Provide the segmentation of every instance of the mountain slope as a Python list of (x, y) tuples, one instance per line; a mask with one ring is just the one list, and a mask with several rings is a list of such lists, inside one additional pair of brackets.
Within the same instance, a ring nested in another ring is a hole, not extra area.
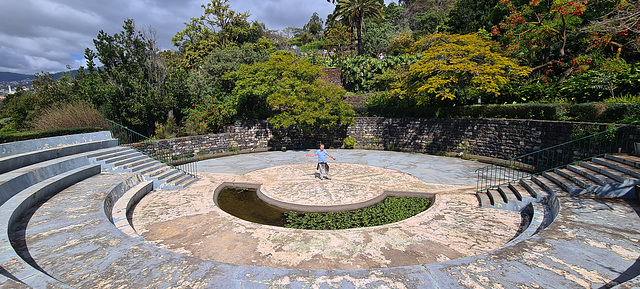
[(33, 79), (34, 77), (33, 75), (29, 75), (21, 74), (6, 72), (0, 72), (0, 82), (4, 82), (19, 81), (27, 79)]

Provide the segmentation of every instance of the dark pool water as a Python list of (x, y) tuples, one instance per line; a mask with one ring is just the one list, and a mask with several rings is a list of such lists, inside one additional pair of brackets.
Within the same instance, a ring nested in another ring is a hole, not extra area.
[(230, 214), (239, 218), (256, 223), (284, 227), (285, 223), (284, 212), (288, 211), (268, 204), (258, 198), (256, 189), (251, 189), (231, 187), (226, 187), (219, 192), (217, 199), (218, 205), (221, 209)]
[[(219, 193), (217, 197), (217, 204), (222, 210), (236, 217), (255, 223), (282, 227), (286, 227), (286, 221), (285, 212), (293, 212), (266, 203), (258, 197), (256, 189), (233, 187), (224, 187)], [(352, 228), (364, 227), (366, 226), (353, 226)], [(326, 226), (319, 226), (323, 228)]]

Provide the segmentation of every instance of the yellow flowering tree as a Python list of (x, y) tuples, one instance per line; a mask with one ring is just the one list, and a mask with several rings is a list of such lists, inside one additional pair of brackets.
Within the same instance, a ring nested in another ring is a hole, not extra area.
[(437, 33), (425, 36), (413, 44), (412, 53), (421, 53), (421, 59), (410, 66), (401, 76), (399, 82), (393, 84), (393, 92), (401, 97), (414, 98), (418, 105), (429, 104), (435, 101), (456, 100), (462, 97), (469, 98), (476, 98), (480, 101), (481, 96), (498, 96), (502, 87), (517, 78), (527, 76), (530, 72), (529, 68), (518, 65), (515, 60), (509, 58), (500, 51), (499, 44), (484, 39), (476, 34), (462, 35)]

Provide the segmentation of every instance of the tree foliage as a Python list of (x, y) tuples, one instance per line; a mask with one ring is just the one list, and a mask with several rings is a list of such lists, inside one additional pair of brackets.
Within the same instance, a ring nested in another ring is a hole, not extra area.
[(496, 96), (500, 94), (501, 87), (509, 83), (511, 79), (528, 75), (529, 71), (527, 67), (522, 67), (499, 51), (497, 43), (485, 40), (474, 34), (466, 35), (433, 34), (425, 36), (414, 44), (413, 48), (414, 52), (421, 52), (421, 59), (414, 63), (409, 68), (401, 77), (401, 81), (395, 84), (394, 92), (403, 97), (415, 98), (418, 104), (449, 100), (467, 101), (472, 98), (479, 98), (483, 96)]
[(501, 7), (495, 7), (499, 0), (482, 0), (478, 1), (474, 0), (457, 0), (455, 5), (448, 14), (447, 26), (449, 27), (451, 33), (465, 34), (474, 33), (480, 29), (490, 30), (492, 26), (500, 22), (505, 13)]
[(227, 75), (235, 84), (232, 95), (233, 101), (241, 118), (268, 118), (271, 124), (277, 127), (288, 127), (296, 125), (305, 131), (310, 132), (315, 128), (331, 128), (352, 123), (353, 110), (341, 101), (344, 90), (319, 80), (321, 73), (321, 68), (299, 59), (290, 52), (280, 51), (271, 56), (269, 60), (251, 65), (242, 65), (238, 70)]
[(404, 18), (404, 8), (393, 3), (391, 3), (384, 8), (384, 17), (383, 21), (374, 21), (371, 19), (366, 19), (364, 22), (364, 33), (362, 37), (362, 54), (376, 57), (381, 53), (385, 55), (389, 53), (389, 45), (392, 38), (398, 33), (402, 31), (408, 31), (409, 27)]
[(411, 56), (406, 54), (395, 56), (387, 56), (382, 59), (365, 56), (358, 56), (347, 59), (342, 63), (342, 72), (343, 82), (347, 90), (357, 92), (386, 89), (387, 87), (376, 78), (386, 73), (394, 74), (404, 67), (409, 65), (415, 62), (419, 59), (418, 55)]
[(613, 9), (611, 9), (605, 14), (599, 17), (581, 29), (581, 32), (588, 32), (590, 35), (590, 49), (602, 48), (604, 49), (609, 48), (615, 52), (615, 58), (619, 58), (624, 51), (627, 54), (637, 56), (640, 52), (640, 1), (636, 0), (621, 0), (612, 2)]
[(189, 22), (184, 23), (186, 27), (172, 38), (172, 42), (176, 46), (185, 54), (183, 64), (184, 67), (189, 68), (193, 67), (203, 59), (214, 49), (218, 47), (224, 48), (229, 46), (238, 45), (255, 42), (260, 38), (266, 29), (263, 24), (254, 21), (250, 23), (248, 19), (250, 15), (247, 11), (240, 13), (230, 9), (230, 5), (227, 0), (211, 0), (211, 2), (200, 6), (204, 9), (204, 14), (197, 18), (191, 18)]
[(492, 31), (496, 35), (502, 35), (509, 51), (513, 51), (520, 56), (531, 60), (530, 64), (535, 65), (548, 62), (553, 59), (563, 61), (567, 60), (567, 46), (571, 37), (576, 35), (571, 33), (582, 23), (582, 16), (586, 8), (587, 1), (561, 0), (531, 0), (528, 4), (518, 5), (509, 0), (503, 0), (499, 3), (510, 11), (505, 22), (501, 22), (499, 26), (502, 33), (494, 26)]
[[(171, 84), (175, 79), (170, 78), (165, 61), (161, 56), (152, 34), (137, 30), (133, 21), (128, 18), (123, 26), (123, 31), (112, 35), (100, 31), (94, 42), (97, 51), (96, 55), (90, 52), (85, 54), (89, 57), (95, 55), (103, 65), (98, 71), (103, 80), (104, 94), (105, 99), (98, 100), (100, 109), (108, 118), (128, 126), (136, 127), (142, 131), (149, 133), (153, 131), (153, 124), (158, 121), (163, 122), (174, 105), (176, 97), (180, 97), (170, 89), (177, 86)], [(87, 59), (91, 64), (95, 59)]]
[(315, 37), (319, 35), (323, 30), (323, 21), (322, 19), (317, 12), (314, 12), (310, 19), (308, 23), (304, 25), (303, 29)]
[(365, 19), (371, 19), (375, 21), (380, 20), (384, 18), (383, 7), (384, 9), (384, 0), (338, 0), (335, 9), (333, 13), (333, 17), (356, 29), (356, 37), (358, 48), (358, 54), (362, 54), (362, 34), (363, 24)]

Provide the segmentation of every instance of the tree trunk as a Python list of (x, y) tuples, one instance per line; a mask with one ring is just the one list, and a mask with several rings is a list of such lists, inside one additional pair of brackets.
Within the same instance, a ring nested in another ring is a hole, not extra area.
[(363, 22), (362, 18), (357, 21), (356, 20), (356, 25), (357, 41), (358, 41), (357, 45), (358, 51), (358, 55), (362, 55), (362, 40), (361, 36), (362, 28), (362, 22)]

